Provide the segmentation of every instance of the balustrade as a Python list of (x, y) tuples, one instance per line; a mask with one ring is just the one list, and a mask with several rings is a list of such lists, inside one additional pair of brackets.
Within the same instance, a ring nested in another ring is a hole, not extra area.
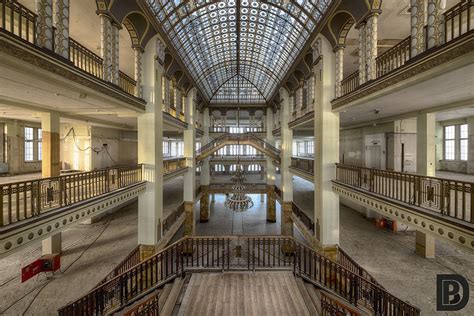
[[(301, 244), (291, 237), (277, 236), (250, 236), (200, 237), (193, 236), (182, 239), (128, 270), (96, 288), (76, 301), (62, 308), (58, 312), (60, 316), (67, 315), (96, 315), (119, 311), (124, 307), (140, 300), (151, 291), (180, 275), (186, 272), (209, 270), (247, 270), (251, 271), (272, 269), (279, 270), (291, 270), (297, 275), (333, 293), (356, 307), (360, 305), (368, 306), (377, 315), (419, 315), (420, 311), (415, 307), (395, 297), (379, 286), (356, 274), (312, 249)], [(334, 302), (326, 302), (334, 306)]]
[(184, 157), (180, 157), (176, 158), (164, 158), (163, 162), (163, 166), (164, 174), (170, 174), (172, 173), (186, 168), (186, 158)]
[[(37, 15), (16, 1), (12, 0), (2, 0), (0, 6), (0, 30), (5, 31), (36, 46), (36, 25)], [(73, 39), (69, 37), (69, 61), (76, 67), (99, 79), (103, 80), (103, 62), (102, 58)], [(119, 80), (119, 87), (128, 94), (134, 95), (137, 83), (133, 79), (120, 71)], [(182, 116), (184, 121), (184, 113)], [(55, 53), (54, 50), (50, 53)]]
[(423, 176), (412, 174), (382, 170), (339, 164), (337, 164), (337, 168), (336, 181), (348, 185), (362, 189), (372, 193), (414, 206), (419, 207), (437, 213), (441, 216), (445, 216), (454, 219), (469, 223), (474, 223), (474, 183), (462, 181)]
[(291, 158), (291, 167), (305, 172), (310, 174), (314, 174), (314, 158), (293, 157), (292, 157)]
[(49, 211), (70, 205), (138, 183), (142, 181), (142, 169), (141, 165), (135, 165), (131, 166), (126, 166), (102, 169), (88, 172), (76, 173), (55, 177), (0, 184), (0, 205), (2, 205), (2, 214), (0, 214), (0, 227), (5, 226), (37, 216)]
[[(463, 0), (444, 13), (444, 42), (447, 43), (471, 31), (474, 20), (473, 8), (474, 4), (473, 0)], [(409, 36), (376, 58), (376, 79), (377, 79), (405, 65), (411, 58), (411, 36)], [(341, 83), (342, 87), (342, 96), (355, 91), (359, 86), (359, 72), (357, 71), (344, 78)], [(424, 33), (425, 39), (425, 43), (427, 43), (427, 28), (425, 25)]]

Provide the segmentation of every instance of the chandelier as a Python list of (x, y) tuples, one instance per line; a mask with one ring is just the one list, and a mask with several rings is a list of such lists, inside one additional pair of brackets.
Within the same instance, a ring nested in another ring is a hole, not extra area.
[(243, 183), (244, 179), (245, 179), (242, 173), (242, 167), (238, 162), (235, 174), (232, 178), (233, 184), (232, 189), (232, 193), (226, 197), (225, 206), (235, 212), (242, 212), (246, 211), (254, 205), (254, 204), (251, 198), (245, 194), (246, 187)]
[[(245, 179), (243, 175), (243, 171), (240, 162), (240, 152), (238, 152), (236, 168), (235, 174), (231, 179), (233, 183), (232, 188), (231, 194), (227, 195), (224, 205), (234, 212), (242, 212), (246, 211), (254, 205), (254, 204), (251, 198), (245, 194), (246, 187), (243, 183)], [(238, 126), (240, 125), (240, 108), (238, 108), (237, 114), (237, 118)], [(240, 148), (240, 136), (238, 142), (238, 148)]]

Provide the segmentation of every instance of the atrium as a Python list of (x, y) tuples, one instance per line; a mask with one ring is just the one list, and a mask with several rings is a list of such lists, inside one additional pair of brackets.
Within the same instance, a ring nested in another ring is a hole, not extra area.
[(359, 316), (474, 315), (474, 0), (0, 0), (0, 263), (0, 315), (310, 315)]

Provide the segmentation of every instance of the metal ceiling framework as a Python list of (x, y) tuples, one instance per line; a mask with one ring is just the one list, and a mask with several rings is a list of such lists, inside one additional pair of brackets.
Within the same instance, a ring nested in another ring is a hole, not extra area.
[(219, 1), (201, 0), (146, 0), (150, 8), (168, 36), (172, 44), (184, 62), (207, 102), (211, 104), (232, 103), (268, 104), (280, 83), (298, 56), (326, 11), (333, 0), (223, 0)]

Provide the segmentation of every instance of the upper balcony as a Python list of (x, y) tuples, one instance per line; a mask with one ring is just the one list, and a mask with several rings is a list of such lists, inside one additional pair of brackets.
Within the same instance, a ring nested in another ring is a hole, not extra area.
[[(2, 72), (9, 76), (8, 68), (16, 68), (27, 71), (32, 80), (38, 76), (38, 81), (45, 81), (44, 71), (48, 72), (46, 81), (55, 80), (59, 75), (61, 79), (61, 88), (72, 90), (77, 90), (78, 84), (81, 90), (93, 91), (105, 96), (114, 98), (118, 103), (123, 102), (131, 109), (140, 111), (144, 109), (145, 101), (140, 98), (139, 92), (140, 88), (136, 80), (121, 71), (118, 72), (118, 80), (114, 83), (106, 79), (104, 72), (105, 66), (104, 59), (71, 37), (67, 38), (68, 44), (67, 55), (59, 53), (55, 46), (55, 40), (52, 40), (52, 48), (47, 48), (39, 45), (38, 16), (25, 6), (15, 1), (4, 0), (0, 6), (0, 47), (2, 58)], [(56, 37), (56, 31), (54, 27), (52, 38)], [(10, 97), (17, 97), (16, 94)]]
[[(473, 28), (474, 17), (472, 0), (462, 0), (440, 15), (443, 22), (440, 28), (439, 44), (433, 44), (434, 35), (429, 35), (429, 28), (426, 24), (422, 34), (408, 36), (394, 46), (378, 55), (374, 60), (374, 68), (373, 75), (361, 75), (360, 70), (361, 57), (359, 57), (359, 70), (347, 75), (340, 83), (340, 92), (332, 102), (333, 109), (337, 111), (347, 111), (340, 117), (344, 126), (347, 120), (352, 124), (362, 123), (369, 120), (374, 120), (406, 113), (419, 111), (455, 103), (461, 103), (472, 97), (472, 68), (474, 35)], [(375, 109), (382, 109), (377, 117), (368, 117), (367, 113), (375, 112)], [(422, 42), (421, 46), (416, 44), (418, 40)], [(369, 65), (364, 71), (369, 72)], [(383, 10), (380, 17), (385, 16)]]

